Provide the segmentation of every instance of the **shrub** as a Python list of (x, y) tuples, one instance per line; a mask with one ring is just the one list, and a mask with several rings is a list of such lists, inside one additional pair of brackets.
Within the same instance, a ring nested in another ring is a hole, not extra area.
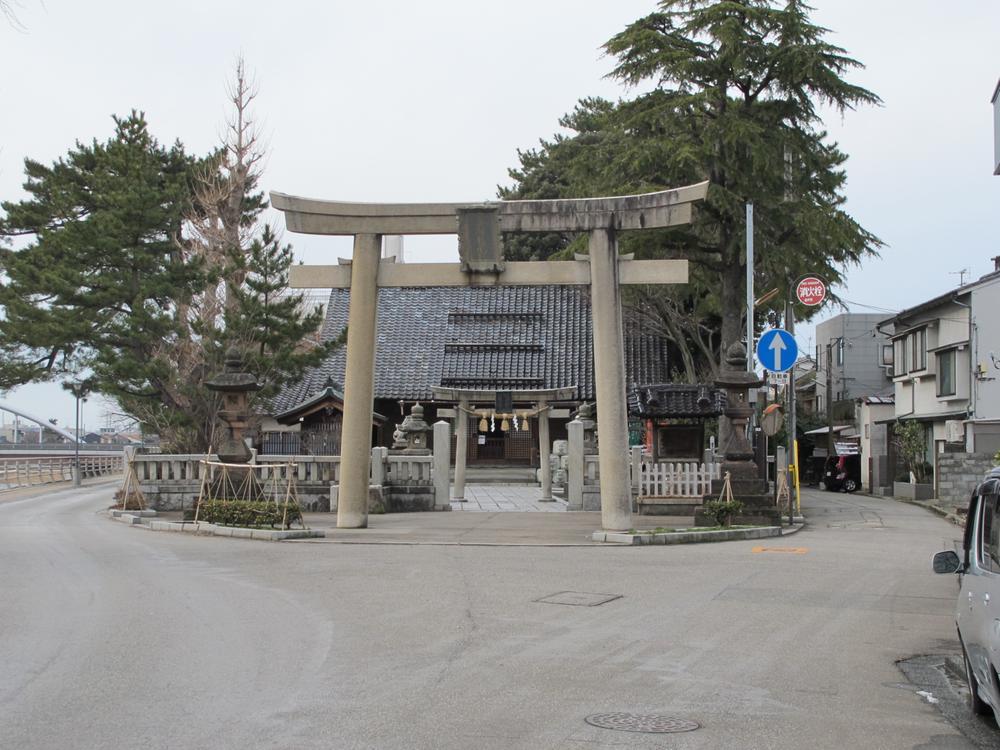
[(718, 526), (727, 527), (731, 525), (732, 518), (740, 513), (743, 509), (743, 503), (736, 499), (729, 501), (724, 501), (716, 500), (705, 502), (703, 506), (703, 510), (706, 515), (714, 520)]
[[(274, 527), (281, 524), (285, 511), (282, 506), (268, 501), (254, 501), (219, 499), (209, 499), (201, 502), (198, 512), (198, 520), (221, 525), (253, 528)], [(285, 529), (294, 521), (301, 521), (301, 512), (296, 505), (288, 505)]]
[(131, 490), (123, 503), (124, 492), (120, 489), (115, 492), (114, 499), (114, 503), (111, 507), (116, 509), (127, 510), (141, 510), (145, 507), (142, 496), (137, 490)]
[(894, 426), (893, 437), (898, 454), (902, 460), (908, 472), (912, 472), (917, 483), (925, 483), (929, 481), (928, 470), (931, 466), (926, 462), (927, 446), (926, 428), (921, 423), (914, 421), (897, 421)]

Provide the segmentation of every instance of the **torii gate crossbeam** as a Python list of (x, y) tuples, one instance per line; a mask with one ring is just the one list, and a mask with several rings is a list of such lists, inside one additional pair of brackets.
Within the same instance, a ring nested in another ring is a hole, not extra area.
[[(313, 234), (355, 236), (353, 258), (336, 266), (293, 266), (289, 284), (301, 288), (350, 287), (338, 523), (341, 528), (367, 527), (368, 480), (370, 468), (370, 418), (373, 396), (377, 287), (382, 286), (439, 286), (589, 284), (591, 290), (597, 412), (600, 435), (600, 474), (602, 526), (612, 531), (631, 528), (631, 500), (620, 283), (687, 283), (687, 260), (636, 261), (618, 257), (617, 231), (660, 228), (691, 223), (694, 204), (707, 196), (708, 182), (680, 188), (639, 195), (567, 200), (500, 201), (483, 203), (407, 204), (352, 203), (299, 198), (272, 191), (271, 205), (284, 212), (289, 231)], [(505, 262), (502, 250), (502, 232), (588, 232), (590, 255), (573, 261)], [(458, 234), (461, 264), (380, 264), (382, 234)]]

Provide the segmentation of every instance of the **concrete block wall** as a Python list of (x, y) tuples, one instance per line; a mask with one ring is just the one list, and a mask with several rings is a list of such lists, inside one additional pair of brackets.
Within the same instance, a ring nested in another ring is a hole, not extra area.
[(992, 454), (985, 453), (942, 453), (937, 455), (937, 495), (942, 504), (961, 506), (966, 505), (973, 490), (993, 466)]

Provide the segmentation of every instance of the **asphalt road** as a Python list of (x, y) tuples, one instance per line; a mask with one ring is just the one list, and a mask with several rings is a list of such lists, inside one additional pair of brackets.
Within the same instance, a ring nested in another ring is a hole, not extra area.
[[(675, 547), (476, 547), (257, 542), (142, 531), (109, 521), (100, 512), (112, 490), (107, 485), (51, 491), (34, 498), (0, 501), (0, 748), (505, 748), (974, 748), (900, 670), (897, 660), (954, 650), (955, 579), (930, 573), (931, 553), (950, 546), (959, 529), (917, 507), (866, 497), (814, 493), (806, 496), (807, 529), (784, 539)], [(592, 727), (585, 717), (612, 711), (696, 720), (702, 728), (682, 734), (642, 734)], [(601, 606), (573, 606), (537, 600), (564, 591), (621, 595)]]

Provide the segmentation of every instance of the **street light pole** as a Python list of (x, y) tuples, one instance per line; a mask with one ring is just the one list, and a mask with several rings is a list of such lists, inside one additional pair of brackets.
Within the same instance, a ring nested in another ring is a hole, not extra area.
[(79, 447), (80, 441), (80, 400), (81, 396), (79, 388), (73, 391), (75, 398), (75, 420), (76, 424), (75, 429), (74, 458), (74, 486), (79, 487), (81, 484)]
[(68, 382), (63, 384), (63, 388), (71, 393), (75, 399), (75, 419), (76, 425), (75, 432), (74, 455), (74, 473), (73, 484), (77, 487), (81, 485), (80, 458), (79, 454), (80, 436), (80, 431), (81, 401), (86, 402), (86, 397), (90, 392), (92, 385), (91, 381), (84, 381)]

